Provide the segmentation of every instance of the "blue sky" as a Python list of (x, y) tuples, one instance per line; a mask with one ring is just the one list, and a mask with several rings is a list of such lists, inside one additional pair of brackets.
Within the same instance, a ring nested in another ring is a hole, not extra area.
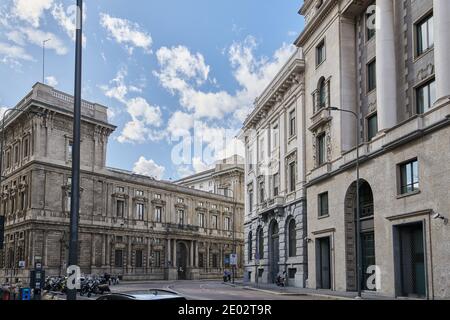
[[(118, 127), (109, 142), (107, 165), (169, 180), (206, 169), (217, 159), (234, 153), (233, 138), (251, 108), (254, 100), (293, 52), (292, 43), (303, 28), (303, 18), (297, 13), (302, 4), (302, 0), (240, 0), (171, 0), (159, 1), (137, 0), (85, 0), (83, 87), (83, 99), (104, 104), (110, 108), (110, 121)], [(46, 53), (46, 82), (65, 92), (73, 93), (74, 47), (74, 0), (2, 0), (0, 7), (0, 108), (13, 107), (31, 88), (34, 83), (42, 80), (42, 41), (49, 38)], [(182, 145), (191, 152), (179, 153)]]

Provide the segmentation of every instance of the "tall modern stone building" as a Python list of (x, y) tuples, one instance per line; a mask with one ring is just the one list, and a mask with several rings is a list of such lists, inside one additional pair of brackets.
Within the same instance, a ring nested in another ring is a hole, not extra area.
[[(82, 107), (81, 175), (81, 197), (79, 242), (79, 265), (84, 274), (97, 274), (105, 272), (120, 275), (125, 279), (195, 279), (218, 278), (222, 276), (224, 268), (228, 268), (229, 256), (236, 244), (239, 265), (243, 263), (243, 206), (229, 197), (201, 191), (162, 181), (105, 166), (108, 137), (116, 128), (108, 122), (106, 107), (83, 100)], [(26, 279), (35, 262), (41, 262), (48, 275), (65, 275), (68, 257), (70, 190), (71, 179), (72, 121), (73, 97), (38, 82), (33, 89), (16, 107), (26, 112), (11, 112), (5, 122), (5, 138), (3, 160), (1, 211), (6, 220), (4, 249), (0, 253), (0, 281), (6, 279)], [(25, 110), (36, 110), (45, 113), (47, 117), (36, 117)], [(238, 266), (238, 276), (242, 269)]]
[[(307, 223), (303, 225), (303, 245), (307, 245), (307, 266), (306, 284), (309, 288), (356, 292), (359, 280), (362, 290), (395, 297), (450, 298), (450, 224), (450, 199), (448, 195), (450, 178), (450, 0), (359, 1), (349, 0), (305, 0), (299, 13), (305, 17), (305, 26), (295, 43), (302, 53), (301, 90), (298, 95), (296, 117), (303, 142), (298, 143), (298, 159), (304, 159), (302, 184), (305, 196)], [(289, 114), (291, 92), (287, 91), (272, 98), (274, 107), (264, 109), (268, 119), (278, 104), (282, 112)], [(253, 230), (246, 228), (246, 266), (251, 266), (254, 255), (247, 252), (256, 245)], [(247, 185), (247, 194), (258, 194), (267, 184)], [(263, 212), (253, 215), (246, 209), (246, 226), (253, 220), (263, 219)], [(281, 131), (281, 145), (289, 145), (289, 127)], [(280, 228), (272, 237), (287, 238), (290, 232)], [(357, 158), (360, 164), (360, 185), (356, 181)], [(359, 219), (356, 215), (357, 187), (359, 191)], [(280, 170), (280, 186), (288, 185)], [(287, 263), (277, 261), (280, 267), (290, 268)], [(287, 162), (281, 158), (276, 160), (281, 167)], [(256, 126), (265, 121), (262, 116), (257, 118)], [(260, 98), (251, 117), (258, 111)], [(360, 220), (360, 234), (355, 223)], [(268, 147), (269, 138), (261, 141)], [(252, 174), (247, 166), (246, 177)], [(358, 279), (358, 267), (362, 276)]]

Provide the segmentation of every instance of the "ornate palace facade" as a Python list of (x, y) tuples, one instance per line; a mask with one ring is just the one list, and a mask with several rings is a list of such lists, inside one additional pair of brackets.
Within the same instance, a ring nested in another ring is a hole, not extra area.
[[(194, 279), (219, 278), (228, 267), (229, 256), (236, 244), (239, 265), (243, 260), (243, 206), (229, 197), (196, 190), (105, 166), (108, 137), (116, 128), (107, 122), (107, 107), (83, 101), (82, 111), (81, 172), (81, 192), (79, 242), (79, 265), (84, 274), (96, 274), (105, 272), (120, 275), (125, 279)], [(5, 144), (3, 158), (3, 172), (1, 214), (5, 216), (5, 247), (0, 253), (0, 279), (26, 279), (35, 262), (40, 261), (48, 275), (64, 275), (67, 265), (68, 253), (72, 127), (73, 97), (39, 83), (15, 108), (38, 110), (45, 113), (47, 117), (37, 117), (28, 112), (11, 113), (5, 121)], [(242, 271), (238, 265), (238, 276)]]

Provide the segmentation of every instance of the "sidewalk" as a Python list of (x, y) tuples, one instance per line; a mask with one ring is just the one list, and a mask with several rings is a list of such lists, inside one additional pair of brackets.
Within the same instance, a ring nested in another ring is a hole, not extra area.
[[(342, 300), (357, 300), (356, 298), (357, 294), (354, 292), (347, 292), (327, 290), (315, 289), (302, 288), (290, 287), (280, 287), (274, 284), (258, 284), (247, 282), (239, 281), (235, 281), (235, 284), (229, 283), (225, 283), (230, 286), (239, 287), (248, 290), (253, 290), (258, 291), (265, 292), (278, 295), (299, 295), (323, 297), (331, 299)], [(395, 300), (394, 298), (374, 293), (364, 292), (362, 294), (362, 300)]]

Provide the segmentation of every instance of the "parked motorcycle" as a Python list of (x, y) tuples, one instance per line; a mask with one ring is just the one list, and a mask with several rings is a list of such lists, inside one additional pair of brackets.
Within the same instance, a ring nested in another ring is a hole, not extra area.
[(284, 273), (280, 273), (277, 275), (276, 282), (277, 286), (284, 287), (286, 286), (286, 282), (287, 280), (286, 275), (286, 271), (282, 272)]

